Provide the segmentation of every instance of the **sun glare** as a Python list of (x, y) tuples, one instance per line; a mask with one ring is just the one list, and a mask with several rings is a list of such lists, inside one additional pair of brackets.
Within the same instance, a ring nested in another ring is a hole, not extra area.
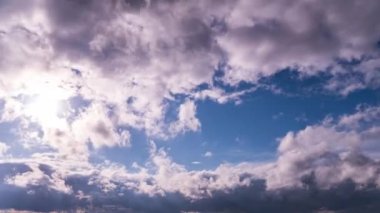
[(39, 95), (34, 98), (27, 104), (26, 105), (25, 109), (25, 113), (34, 120), (41, 124), (43, 124), (54, 125), (59, 119), (59, 114), (61, 113), (62, 109), (62, 100), (60, 100), (52, 94), (51, 93), (47, 93), (45, 94)]

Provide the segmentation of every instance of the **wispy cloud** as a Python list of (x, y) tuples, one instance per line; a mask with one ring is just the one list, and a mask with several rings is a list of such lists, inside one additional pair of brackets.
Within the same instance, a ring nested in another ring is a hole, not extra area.
[(213, 153), (209, 151), (207, 151), (204, 155), (204, 157), (212, 157), (213, 155)]

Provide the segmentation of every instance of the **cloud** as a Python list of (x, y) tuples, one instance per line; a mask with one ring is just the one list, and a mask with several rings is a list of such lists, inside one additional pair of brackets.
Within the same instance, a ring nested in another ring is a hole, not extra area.
[(116, 124), (112, 122), (112, 117), (111, 120), (108, 116), (109, 112), (107, 108), (101, 104), (94, 103), (78, 116), (80, 117), (73, 122), (72, 126), (74, 134), (78, 141), (85, 141), (90, 140), (91, 144), (96, 148), (99, 148), (103, 146), (110, 146), (108, 147), (117, 146), (127, 146), (129, 143), (129, 135), (128, 131), (124, 130), (121, 134), (118, 134)]
[[(208, 0), (182, 1), (173, 0), (157, 1), (132, 0), (98, 1), (87, 0), (73, 1), (8, 1), (0, 1), (0, 52), (0, 77), (1, 121), (15, 125), (19, 143), (26, 147), (31, 157), (3, 159), (0, 164), (0, 208), (41, 211), (70, 210), (79, 208), (90, 209), (124, 208), (123, 211), (147, 212), (214, 211), (247, 211), (257, 208), (267, 212), (322, 211), (370, 211), (378, 208), (379, 184), (378, 140), (380, 133), (378, 107), (359, 107), (356, 113), (309, 126), (299, 132), (289, 132), (279, 140), (278, 157), (274, 162), (259, 164), (245, 162), (236, 165), (225, 163), (213, 170), (191, 171), (173, 161), (166, 151), (151, 144), (149, 160), (146, 165), (136, 165), (136, 172), (129, 171), (126, 167), (112, 162), (90, 163), (91, 151), (109, 147), (126, 147), (134, 144), (129, 133), (132, 129), (144, 132), (149, 138), (168, 139), (190, 131), (200, 131), (202, 125), (197, 116), (197, 102), (208, 99), (222, 104), (231, 101), (239, 104), (243, 96), (261, 87), (260, 79), (270, 76), (286, 68), (294, 69), (302, 75), (317, 75), (323, 71), (331, 77), (325, 88), (345, 96), (358, 89), (379, 87), (379, 63), (378, 46), (380, 27), (378, 20), (380, 4), (375, 0), (363, 2), (359, 0), (311, 1), (289, 0), (281, 1), (247, 0), (225, 1)], [(58, 100), (65, 103), (66, 109), (43, 122), (27, 108), (35, 97), (52, 97)], [(4, 156), (15, 144), (0, 143), (0, 155)], [(248, 89), (229, 88), (242, 82), (255, 84)], [(212, 152), (205, 152), (204, 157), (212, 157)], [(173, 118), (167, 115), (176, 112)]]
[(9, 148), (9, 146), (7, 144), (0, 142), (0, 156), (4, 156), (8, 150)]
[(353, 128), (355, 127), (359, 127), (364, 124), (362, 123), (367, 123), (375, 120), (380, 117), (380, 108), (378, 107), (371, 107), (359, 106), (358, 108), (357, 106), (358, 112), (354, 114), (345, 115), (341, 116), (339, 121), (339, 125), (345, 127), (349, 127)]
[[(340, 65), (334, 60), (341, 59), (349, 61), (368, 56), (376, 61), (378, 60), (378, 53), (376, 49), (376, 44), (379, 39), (378, 35), (379, 25), (375, 22), (377, 15), (376, 11), (380, 6), (377, 1), (371, 1), (361, 5), (359, 1), (310, 1), (306, 2), (290, 0), (279, 3), (275, 1), (243, 1), (238, 1), (226, 19), (228, 30), (226, 34), (218, 38), (218, 42), (226, 52), (231, 68), (227, 70), (225, 78), (227, 82), (234, 84), (244, 79), (248, 81), (255, 81), (262, 76), (267, 76), (286, 68), (296, 69), (307, 74), (314, 74), (330, 67), (339, 67), (333, 70), (348, 73), (347, 69), (339, 69)], [(363, 75), (374, 72), (363, 69)], [(351, 14), (362, 14), (358, 17)], [(379, 78), (370, 74), (373, 78)]]
[[(353, 212), (357, 211), (370, 212), (379, 207), (377, 203), (380, 193), (378, 186), (380, 182), (379, 169), (379, 161), (371, 156), (367, 144), (373, 143), (373, 137), (368, 137), (368, 132), (377, 126), (349, 126), (341, 128), (340, 123), (347, 116), (358, 117), (363, 116), (369, 118), (374, 108), (359, 108), (356, 113), (310, 126), (298, 132), (289, 132), (280, 141), (277, 160), (261, 164), (245, 162), (238, 164), (222, 164), (213, 170), (188, 171), (184, 166), (174, 162), (163, 148), (158, 149), (154, 142), (150, 142), (150, 159), (145, 166), (135, 165), (135, 171), (130, 171), (122, 165), (110, 162), (94, 165), (90, 163), (64, 160), (58, 155), (36, 155), (31, 159), (1, 161), (1, 178), (0, 197), (6, 190), (10, 196), (0, 202), (2, 208), (26, 209), (40, 211), (80, 209), (94, 209), (103, 210), (118, 208), (134, 212), (163, 212), (198, 211), (202, 212), (215, 211), (235, 212), (256, 209), (264, 210), (268, 212), (321, 211)], [(21, 197), (25, 198), (23, 203), (16, 203), (11, 200)], [(50, 202), (41, 203), (37, 201), (46, 197)], [(373, 117), (366, 122), (376, 122), (379, 118)], [(146, 202), (151, 203), (147, 207)], [(43, 193), (48, 190), (49, 194)]]
[(184, 132), (188, 130), (195, 131), (199, 130), (201, 125), (199, 120), (196, 117), (196, 107), (194, 102), (189, 100), (185, 102), (179, 107), (178, 118), (178, 120), (170, 125), (170, 132), (175, 135), (179, 132)]
[(207, 151), (204, 155), (204, 157), (212, 157), (213, 155), (213, 153), (209, 151)]
[[(76, 97), (110, 108), (112, 119), (106, 116), (100, 121), (93, 121), (92, 128), (102, 129), (109, 128), (113, 131), (81, 131), (94, 134), (81, 137), (82, 145), (90, 137), (95, 148), (120, 145), (119, 138), (123, 137), (123, 143), (128, 144), (128, 128), (142, 130), (150, 137), (167, 139), (188, 131), (198, 131), (202, 125), (195, 116), (196, 102), (207, 98), (222, 103), (230, 101), (240, 103), (243, 95), (255, 91), (260, 85), (239, 91), (229, 91), (214, 82), (236, 85), (243, 81), (258, 84), (260, 78), (272, 75), (282, 69), (292, 68), (303, 74), (316, 76), (321, 70), (333, 76), (325, 88), (346, 95), (358, 88), (378, 88), (378, 51), (376, 47), (378, 36), (377, 10), (380, 6), (377, 1), (370, 1), (363, 5), (359, 0), (325, 2), (289, 0), (281, 3), (274, 1), (213, 1), (115, 1), (99, 2), (90, 0), (53, 2), (42, 0), (25, 3), (20, 1), (3, 1), (2, 10), (9, 14), (3, 18), (0, 30), (0, 49), (6, 53), (0, 59), (0, 96), (5, 102), (6, 109), (2, 114), (2, 120), (12, 120), (25, 116), (22, 98), (54, 91), (59, 94), (59, 98), (66, 102)], [(85, 123), (85, 114), (90, 112), (91, 107), (77, 117), (75, 112), (68, 114), (78, 122), (63, 121), (65, 130), (40, 127), (51, 136), (59, 132), (72, 136), (72, 124)], [(172, 120), (167, 117), (172, 105), (178, 105), (178, 120)], [(352, 61), (359, 61), (351, 66), (344, 65)], [(364, 10), (359, 17), (353, 15)], [(125, 131), (115, 131), (123, 126)], [(111, 139), (105, 143), (101, 138)]]
[[(117, 126), (126, 126), (145, 130), (147, 134), (159, 137), (166, 137), (168, 124), (163, 122), (167, 108), (165, 103), (173, 99), (171, 94), (188, 92), (201, 83), (210, 82), (216, 64), (210, 30), (201, 19), (192, 16), (186, 7), (178, 6), (177, 12), (178, 20), (161, 12), (161, 7), (176, 6), (170, 3), (154, 3), (150, 4), (124, 1), (105, 2), (85, 1), (77, 2), (67, 1), (56, 3), (45, 1), (37, 1), (26, 10), (21, 2), (9, 4), (13, 12), (21, 15), (11, 20), (3, 19), (2, 49), (8, 53), (1, 58), (2, 70), (1, 79), (9, 79), (1, 82), (1, 93), (7, 104), (12, 101), (21, 102), (13, 98), (22, 95), (34, 95), (50, 89), (60, 89), (68, 93), (62, 99), (66, 100), (80, 95), (83, 99), (99, 101), (107, 105), (112, 105), (117, 121), (106, 121), (102, 123), (112, 122)], [(199, 124), (176, 124), (185, 126), (176, 128), (170, 134), (197, 129)], [(73, 77), (73, 69), (81, 74)], [(194, 58), (198, 63), (193, 63), (187, 58)], [(75, 15), (67, 17), (68, 10)], [(13, 118), (23, 116), (17, 113)], [(3, 118), (11, 115), (4, 113)], [(167, 25), (159, 24), (166, 21)]]

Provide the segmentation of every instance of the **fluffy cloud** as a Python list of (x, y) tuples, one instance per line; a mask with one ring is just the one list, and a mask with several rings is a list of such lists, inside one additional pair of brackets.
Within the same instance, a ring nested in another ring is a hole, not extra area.
[[(369, 117), (374, 108), (361, 108), (357, 113), (343, 116), (334, 121), (328, 120), (306, 128), (296, 133), (290, 132), (280, 139), (277, 160), (269, 163), (255, 164), (246, 162), (235, 165), (231, 164), (222, 164), (214, 170), (189, 171), (182, 165), (175, 163), (163, 148), (158, 149), (154, 143), (150, 143), (150, 159), (145, 166), (134, 164), (135, 171), (130, 171), (121, 165), (109, 162), (97, 165), (84, 162), (75, 164), (56, 155), (36, 155), (31, 159), (3, 161), (0, 165), (2, 183), (0, 188), (1, 192), (7, 191), (8, 197), (0, 202), (2, 208), (28, 209), (39, 211), (74, 209), (96, 209), (104, 211), (112, 209), (135, 212), (170, 211), (174, 212), (187, 211), (225, 211), (229, 212), (249, 211), (255, 208), (269, 212), (286, 212), (303, 211), (308, 212), (317, 211), (370, 212), (379, 207), (376, 201), (379, 197), (380, 169), (378, 160), (370, 156), (366, 145), (373, 142), (367, 133), (371, 128), (378, 127), (351, 126), (342, 128), (340, 123), (348, 117)], [(21, 196), (26, 199), (24, 203), (16, 203), (11, 200)], [(45, 198), (52, 202), (33, 202)], [(377, 117), (373, 117), (366, 122), (376, 122)], [(144, 205), (148, 200), (151, 205)]]
[(127, 145), (129, 142), (129, 134), (126, 130), (118, 134), (117, 129), (108, 116), (107, 109), (104, 109), (102, 105), (98, 104), (93, 104), (78, 116), (81, 117), (77, 119), (73, 122), (72, 126), (75, 137), (78, 138), (78, 141), (85, 141), (89, 140), (95, 149), (103, 146), (107, 146), (111, 147), (116, 145), (123, 146)]
[(178, 118), (179, 119), (170, 126), (170, 130), (172, 134), (176, 134), (179, 132), (183, 132), (188, 130), (197, 131), (200, 127), (201, 125), (199, 121), (196, 117), (196, 107), (194, 102), (189, 100), (185, 102), (179, 107)]
[[(380, 27), (378, 20), (380, 4), (377, 0), (362, 1), (358, 0), (311, 1), (287, 0), (281, 2), (270, 0), (240, 0), (232, 1), (202, 0), (188, 1), (178, 0), (152, 1), (136, 0), (92, 1), (0, 0), (0, 55), (0, 75), (1, 123), (14, 124), (20, 142), (30, 152), (37, 151), (29, 158), (3, 160), (0, 166), (0, 208), (11, 208), (40, 211), (64, 210), (78, 208), (101, 209), (119, 206), (124, 211), (161, 212), (200, 211), (247, 211), (257, 207), (267, 212), (293, 211), (317, 211), (330, 210), (345, 211), (372, 210), (378, 208), (379, 190), (378, 140), (380, 133), (378, 107), (358, 108), (358, 113), (343, 116), (336, 121), (326, 119), (323, 123), (309, 126), (298, 132), (290, 132), (280, 140), (277, 161), (260, 165), (249, 163), (235, 165), (223, 164), (214, 170), (190, 171), (184, 166), (174, 162), (164, 149), (158, 149), (152, 143), (148, 164), (135, 165), (136, 172), (129, 171), (124, 166), (109, 162), (94, 165), (89, 162), (90, 150), (108, 147), (124, 147), (132, 144), (130, 129), (142, 130), (149, 138), (167, 139), (189, 131), (200, 131), (202, 124), (196, 116), (197, 101), (209, 99), (222, 104), (231, 101), (239, 104), (242, 96), (259, 88), (260, 79), (274, 74), (285, 68), (297, 70), (302, 75), (317, 75), (322, 71), (331, 77), (325, 88), (346, 95), (359, 88), (379, 88), (379, 63), (378, 46)], [(220, 84), (237, 85), (243, 81), (258, 84), (246, 90), (229, 90)], [(13, 146), (0, 143), (0, 156)], [(60, 105), (59, 113), (52, 108), (56, 105)], [(210, 158), (213, 153), (207, 152), (203, 155)], [(167, 116), (172, 111), (177, 113), (173, 116)]]
[[(112, 108), (113, 119), (106, 117), (92, 126), (109, 127), (113, 130), (123, 127), (140, 129), (153, 137), (165, 138), (188, 131), (199, 131), (200, 124), (194, 114), (187, 114), (195, 107), (185, 100), (177, 100), (177, 94), (202, 100), (208, 98), (223, 103), (232, 100), (240, 103), (239, 97), (256, 89), (230, 93), (214, 84), (216, 70), (223, 71), (225, 75), (218, 79), (229, 84), (236, 84), (242, 81), (257, 83), (260, 78), (290, 67), (307, 74), (316, 74), (320, 71), (328, 72), (334, 76), (326, 88), (346, 94), (358, 88), (378, 87), (378, 61), (376, 45), (378, 38), (377, 10), (380, 6), (375, 0), (364, 4), (354, 0), (348, 2), (338, 1), (299, 1), (291, 0), (280, 3), (273, 1), (173, 1), (76, 1), (51, 2), (42, 0), (25, 3), (20, 1), (3, 1), (2, 10), (10, 14), (2, 19), (0, 47), (5, 54), (0, 58), (0, 94), (8, 106), (17, 106), (21, 102), (20, 97), (42, 94), (49, 90), (55, 91), (64, 102), (76, 97), (103, 105), (102, 108)], [(118, 145), (121, 137), (128, 138), (126, 130), (102, 135), (109, 135), (107, 145)], [(180, 101), (177, 120), (167, 121), (167, 112), (176, 101)], [(8, 107), (2, 115), (3, 119), (22, 116), (18, 107)], [(343, 67), (341, 61), (360, 61), (351, 68)], [(105, 144), (91, 137), (95, 147), (100, 147)], [(74, 118), (80, 120), (87, 118), (83, 113)], [(64, 127), (69, 131), (73, 128), (70, 122)], [(197, 90), (199, 85), (207, 85), (207, 89)], [(80, 138), (82, 143), (91, 136), (85, 136)], [(362, 78), (351, 78), (353, 72)], [(56, 132), (61, 130), (49, 130), (45, 127), (44, 131)], [(105, 116), (108, 110), (101, 112)], [(359, 11), (360, 16), (353, 16)], [(74, 124), (87, 122), (79, 121)]]
[[(226, 20), (229, 29), (226, 34), (217, 39), (227, 54), (231, 68), (226, 75), (226, 80), (231, 83), (236, 83), (244, 79), (256, 81), (261, 76), (266, 76), (288, 67), (300, 70), (308, 74), (324, 70), (329, 67), (339, 67), (335, 71), (350, 72), (346, 69), (340, 69), (336, 59), (351, 61), (356, 59), (360, 60), (364, 57), (374, 58), (378, 61), (378, 51), (375, 46), (379, 39), (378, 34), (380, 27), (376, 22), (377, 16), (377, 9), (380, 5), (377, 1), (371, 1), (364, 4), (359, 1), (302, 1), (290, 0), (279, 3), (275, 1), (247, 1), (243, 0), (238, 2)], [(364, 81), (377, 81), (378, 77), (371, 74)], [(362, 70), (364, 77), (369, 73), (377, 73), (369, 69)], [(352, 14), (361, 14), (356, 17)]]

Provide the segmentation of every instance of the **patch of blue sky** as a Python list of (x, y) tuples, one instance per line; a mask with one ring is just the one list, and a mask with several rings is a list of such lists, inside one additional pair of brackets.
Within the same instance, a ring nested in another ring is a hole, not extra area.
[[(285, 93), (277, 94), (265, 89), (260, 89), (243, 97), (243, 102), (237, 105), (233, 103), (219, 104), (209, 100), (199, 101), (197, 115), (202, 125), (201, 131), (197, 133), (187, 133), (174, 139), (168, 143), (161, 142), (170, 152), (175, 161), (185, 165), (189, 168), (212, 168), (224, 162), (237, 163), (245, 161), (269, 161), (275, 158), (279, 138), (283, 137), (287, 132), (300, 130), (309, 125), (313, 125), (318, 123), (328, 116), (336, 118), (344, 114), (354, 113), (359, 105), (375, 106), (380, 104), (379, 90), (366, 89), (357, 91), (345, 96), (334, 94), (322, 89), (329, 76), (320, 75), (316, 77), (300, 78), (293, 71), (286, 70), (270, 78), (267, 83), (274, 84)], [(210, 150), (214, 155), (206, 159), (203, 154)], [(191, 164), (195, 161), (201, 164)]]
[(10, 149), (6, 151), (9, 155), (10, 153), (12, 157), (18, 157), (22, 158), (29, 157), (35, 153), (40, 152), (50, 152), (54, 150), (48, 146), (44, 146), (40, 139), (43, 134), (40, 127), (37, 123), (30, 123), (27, 128), (20, 128), (21, 125), (19, 120), (9, 122), (4, 122), (0, 123), (0, 142), (7, 144)]
[[(266, 87), (261, 87), (254, 92), (242, 96), (242, 103), (229, 102), (225, 104), (220, 104), (210, 100), (197, 101), (197, 114), (202, 126), (200, 132), (189, 132), (178, 136), (167, 141), (153, 138), (159, 148), (163, 147), (176, 162), (184, 165), (189, 169), (212, 169), (223, 163), (238, 163), (246, 161), (256, 162), (270, 161), (276, 159), (276, 150), (278, 146), (278, 138), (283, 137), (288, 131), (298, 131), (309, 125), (317, 124), (327, 117), (337, 118), (344, 114), (350, 114), (355, 112), (358, 106), (363, 105), (372, 106), (380, 104), (380, 90), (368, 89), (359, 90), (346, 96), (342, 96), (324, 89), (324, 86), (331, 77), (323, 73), (315, 76), (301, 76), (295, 70), (285, 70), (260, 81), (259, 84), (266, 85), (273, 85), (281, 91), (281, 93), (275, 93)], [(98, 150), (93, 150), (92, 161), (101, 162), (106, 159), (123, 164), (130, 168), (134, 162), (142, 165), (146, 163), (149, 158), (149, 139), (142, 130), (128, 129), (131, 134), (131, 147), (121, 147), (105, 148)], [(176, 119), (179, 105), (188, 96), (175, 93), (175, 98), (166, 102), (168, 109), (165, 120), (168, 123)], [(236, 86), (229, 86), (215, 80), (214, 84), (228, 92), (240, 91), (256, 86), (252, 84), (242, 83)], [(89, 104), (79, 97), (75, 101), (79, 106)], [(197, 90), (207, 89), (208, 85), (200, 85)], [(211, 157), (204, 157), (205, 152), (213, 152)]]

